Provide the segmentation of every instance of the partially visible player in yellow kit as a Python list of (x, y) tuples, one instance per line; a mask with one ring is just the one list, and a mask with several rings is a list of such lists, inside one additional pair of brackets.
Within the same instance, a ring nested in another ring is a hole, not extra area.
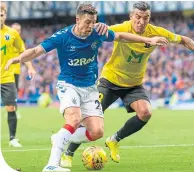
[[(15, 64), (11, 67), (15, 70), (14, 71), (15, 82), (17, 90), (18, 90), (19, 83), (20, 67), (20, 63), (16, 64)], [(32, 62), (26, 62), (25, 64), (28, 68), (28, 73), (30, 78), (33, 79), (36, 73), (31, 63)], [(21, 34), (21, 29), (22, 29), (20, 24), (18, 23), (13, 23), (11, 26), (11, 28), (15, 29), (19, 34), (20, 36)], [(19, 54), (22, 52), (17, 51), (19, 50), (15, 48), (14, 53), (15, 53), (13, 57), (13, 58), (19, 56)], [(25, 51), (25, 45), (22, 39), (22, 43)]]
[[(20, 63), (16, 63), (18, 64), (14, 64), (12, 67), (14, 71), (14, 75), (16, 87), (16, 88), (18, 92), (19, 87), (19, 83), (20, 69), (20, 65), (21, 67)], [(32, 62), (26, 62), (25, 65), (27, 66), (28, 70), (28, 74), (30, 79), (33, 80), (34, 76), (35, 76), (36, 72), (33, 67), (31, 63)], [(20, 36), (21, 34), (21, 29), (22, 29), (20, 24), (18, 23), (13, 23), (11, 26), (11, 28), (15, 29), (19, 34)], [(20, 53), (22, 53), (17, 50), (19, 49), (14, 48), (14, 51), (15, 55), (14, 53), (13, 58), (19, 56)], [(18, 110), (16, 107), (17, 111), (17, 117), (20, 117), (20, 113), (19, 115)], [(25, 45), (22, 39), (22, 43), (25, 50)]]
[[(148, 60), (151, 54), (156, 47), (148, 44), (140, 43), (123, 43), (115, 41), (113, 51), (111, 56), (109, 60), (105, 65), (102, 72), (98, 89), (100, 93), (100, 98), (103, 110), (105, 111), (113, 102), (119, 98), (121, 98), (123, 102), (128, 113), (136, 112), (136, 115), (129, 119), (120, 130), (119, 130), (112, 136), (107, 139), (105, 143), (108, 148), (109, 148), (112, 160), (116, 162), (120, 162), (119, 149), (119, 141), (129, 136), (142, 129), (143, 126), (145, 126), (151, 117), (151, 108), (150, 101), (148, 95), (146, 91), (142, 85), (146, 70)], [(133, 6), (133, 10), (130, 15), (130, 20), (125, 22), (121, 24), (114, 25), (109, 27), (109, 29), (115, 32), (127, 32), (135, 34), (146, 37), (161, 36), (167, 38), (170, 43), (181, 44), (191, 50), (194, 50), (194, 41), (187, 37), (175, 34), (161, 27), (159, 27), (149, 24), (151, 13), (149, 4), (145, 2), (136, 2)], [(63, 164), (67, 167), (72, 165), (72, 158), (76, 149), (79, 147), (79, 144), (71, 143), (68, 148), (63, 158)]]
[[(9, 145), (15, 147), (21, 147), (21, 145), (18, 141), (18, 139), (15, 139), (17, 125), (16, 108), (16, 96), (17, 92), (15, 83), (14, 74), (14, 69), (7, 71), (3, 70), (7, 62), (12, 58), (17, 56), (16, 53), (16, 49), (18, 53), (24, 52), (25, 48), (23, 42), (17, 31), (14, 29), (5, 25), (6, 16), (7, 10), (6, 4), (2, 2), (1, 2), (0, 6), (1, 10), (1, 15), (0, 20), (1, 26), (0, 24), (1, 30), (1, 59), (0, 76), (1, 96), (2, 102), (6, 107), (6, 109), (8, 113), (8, 122), (10, 137)], [(33, 67), (29, 64), (29, 70), (32, 75), (34, 72), (33, 68), (31, 68), (30, 67)]]

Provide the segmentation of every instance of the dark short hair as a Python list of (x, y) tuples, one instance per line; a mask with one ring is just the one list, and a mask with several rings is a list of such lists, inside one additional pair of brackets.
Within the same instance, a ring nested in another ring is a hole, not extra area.
[(139, 9), (141, 11), (145, 11), (150, 10), (150, 6), (147, 2), (143, 1), (140, 1), (133, 4), (133, 9)]
[(96, 9), (90, 4), (82, 3), (84, 4), (80, 4), (77, 9), (76, 14), (77, 15), (81, 15), (85, 14), (96, 15), (97, 13)]

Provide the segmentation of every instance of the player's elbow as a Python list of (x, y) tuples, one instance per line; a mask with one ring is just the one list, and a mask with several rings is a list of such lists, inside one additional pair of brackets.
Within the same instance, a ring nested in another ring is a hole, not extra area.
[(181, 40), (180, 44), (181, 44), (185, 45), (186, 41), (186, 37), (185, 36), (181, 36)]
[(33, 48), (32, 48), (25, 51), (20, 55), (20, 61), (21, 63), (30, 61), (44, 53), (44, 51), (37, 47)]
[(180, 41), (181, 44), (186, 46), (187, 45), (188, 45), (191, 39), (190, 38), (185, 36), (181, 36), (181, 43)]
[(122, 40), (121, 39), (121, 35), (119, 33), (115, 33), (115, 39), (113, 40), (118, 41)]
[(38, 45), (40, 46), (38, 46), (34, 48), (33, 49), (34, 57), (37, 57), (45, 53), (45, 50), (41, 47), (43, 46)]
[(184, 45), (185, 47), (189, 49), (194, 51), (194, 41), (190, 38), (185, 36), (181, 36), (181, 40), (180, 44)]

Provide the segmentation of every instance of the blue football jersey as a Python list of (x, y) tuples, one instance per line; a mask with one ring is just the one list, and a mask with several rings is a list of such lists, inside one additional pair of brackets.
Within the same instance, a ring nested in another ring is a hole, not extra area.
[(94, 85), (98, 77), (98, 69), (97, 60), (98, 50), (104, 40), (105, 41), (112, 42), (115, 37), (114, 32), (109, 30), (108, 38), (104, 35), (99, 35), (94, 28), (93, 32), (88, 37), (84, 39), (79, 37), (75, 35), (72, 31), (75, 25), (72, 25), (61, 30), (53, 34), (50, 38), (44, 41), (40, 44), (44, 49), (46, 53), (56, 48), (58, 55), (60, 67), (60, 73), (58, 77), (58, 80), (66, 82), (79, 87), (86, 87)]

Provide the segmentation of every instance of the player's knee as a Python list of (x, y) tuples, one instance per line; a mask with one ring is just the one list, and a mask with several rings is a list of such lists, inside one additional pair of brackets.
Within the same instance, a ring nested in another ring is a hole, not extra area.
[(15, 111), (15, 106), (11, 105), (12, 106), (6, 106), (6, 110), (9, 112), (11, 112)]
[(152, 114), (151, 109), (150, 109), (146, 107), (145, 108), (141, 108), (139, 111), (138, 115), (140, 119), (144, 121), (148, 121), (151, 117)]
[(81, 118), (72, 118), (74, 119), (66, 120), (66, 123), (71, 125), (74, 129), (78, 128), (81, 122)]
[(65, 115), (66, 123), (71, 125), (72, 127), (77, 128), (78, 128), (81, 122), (81, 114), (79, 112), (72, 110), (68, 110), (70, 111), (65, 112)]
[(103, 137), (104, 133), (104, 130), (101, 128), (97, 129), (95, 129), (90, 132), (90, 135), (93, 141), (94, 141)]

